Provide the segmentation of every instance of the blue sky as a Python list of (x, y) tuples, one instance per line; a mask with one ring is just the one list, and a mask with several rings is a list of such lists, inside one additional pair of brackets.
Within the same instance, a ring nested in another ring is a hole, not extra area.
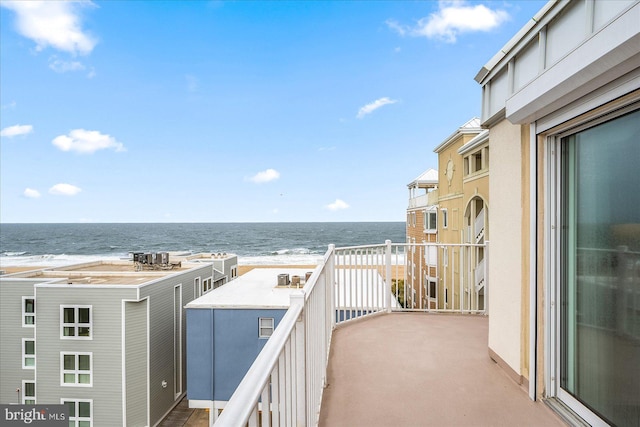
[(13, 2), (1, 0), (0, 15), (0, 222), (263, 222), (286, 221), (403, 221), (409, 195), (405, 185), (425, 170), (438, 164), (432, 149), (468, 119), (480, 114), (480, 87), (473, 79), (480, 68), (543, 6), (545, 1), (299, 1), (259, 2), (177, 1)]

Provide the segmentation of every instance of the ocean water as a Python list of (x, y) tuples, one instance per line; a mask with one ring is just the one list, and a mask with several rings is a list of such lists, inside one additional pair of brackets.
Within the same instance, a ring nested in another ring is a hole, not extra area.
[(337, 247), (376, 244), (381, 244), (388, 239), (395, 243), (405, 242), (405, 222), (351, 222), (346, 223), (152, 223), (58, 224), (0, 224), (0, 266), (57, 266), (103, 259), (128, 259), (133, 251), (147, 252), (176, 251), (195, 253), (204, 252), (222, 252), (238, 254), (240, 264), (259, 265), (296, 264), (315, 264), (321, 260), (330, 243)]

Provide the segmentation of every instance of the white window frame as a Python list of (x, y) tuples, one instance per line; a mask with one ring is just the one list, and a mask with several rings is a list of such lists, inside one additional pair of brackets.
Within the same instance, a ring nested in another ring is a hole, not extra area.
[[(36, 343), (35, 338), (22, 338), (22, 368), (25, 369), (31, 369), (31, 370), (35, 369), (36, 365)], [(32, 354), (28, 354), (27, 355), (25, 345), (26, 347), (26, 342), (30, 342), (28, 341), (33, 342), (34, 346), (34, 353)], [(33, 359), (33, 366), (30, 366), (25, 363), (28, 357), (28, 359)]]
[[(60, 339), (67, 340), (93, 340), (93, 310), (92, 305), (60, 305)], [(89, 323), (79, 323), (78, 309), (89, 308)], [(64, 321), (64, 309), (74, 309), (74, 322), (66, 323)], [(89, 327), (89, 336), (78, 336), (78, 329), (81, 327)], [(74, 335), (68, 336), (64, 334), (65, 328), (73, 328), (74, 332)]]
[[(36, 400), (36, 382), (33, 380), (22, 380), (22, 394), (21, 403), (24, 405), (35, 405), (37, 401)], [(34, 392), (33, 396), (27, 396), (26, 393), (26, 384), (33, 384), (34, 388)]]
[[(73, 426), (78, 427), (80, 421), (89, 422), (89, 426), (93, 426), (93, 399), (87, 399), (65, 398), (61, 398), (60, 401), (61, 404), (65, 404), (65, 402), (73, 402), (75, 406), (74, 411), (74, 416), (69, 415), (69, 423), (73, 422)], [(90, 403), (90, 417), (79, 417), (79, 403)]]
[(209, 278), (205, 278), (202, 282), (202, 294), (204, 294), (208, 292), (213, 289), (213, 286), (212, 277), (207, 277)]
[[(258, 329), (259, 335), (258, 333), (260, 339), (268, 339), (272, 335), (275, 328), (275, 322), (273, 317), (260, 317), (258, 320)], [(263, 324), (264, 321), (268, 324)]]
[[(93, 352), (68, 352), (60, 351), (60, 385), (67, 387), (71, 386), (74, 387), (93, 387)], [(79, 356), (84, 356), (89, 355), (89, 371), (81, 370), (79, 368)], [(64, 367), (64, 356), (74, 356), (74, 370), (66, 370)], [(89, 383), (79, 383), (77, 377), (82, 374), (89, 374)], [(73, 374), (75, 378), (75, 382), (71, 383), (64, 382), (65, 374)]]
[[(425, 211), (425, 227), (424, 225), (425, 232), (435, 232), (437, 229), (437, 212), (435, 211)], [(433, 214), (434, 219), (433, 222), (434, 227), (432, 228), (430, 227), (431, 223), (430, 219)]]
[(236, 278), (238, 274), (238, 270), (237, 265), (235, 265), (231, 267), (230, 272), (231, 278), (232, 280)]
[(201, 296), (201, 287), (200, 282), (201, 284), (201, 279), (200, 277), (196, 277), (194, 280), (194, 298), (197, 298)]
[[(35, 296), (22, 296), (22, 327), (29, 327), (34, 328), (36, 320), (36, 300)], [(33, 300), (33, 312), (26, 312), (26, 304), (27, 300)], [(33, 317), (33, 323), (31, 324), (25, 321), (27, 317)]]
[(442, 216), (442, 223), (443, 229), (448, 229), (448, 209), (444, 208), (442, 210), (441, 208)]

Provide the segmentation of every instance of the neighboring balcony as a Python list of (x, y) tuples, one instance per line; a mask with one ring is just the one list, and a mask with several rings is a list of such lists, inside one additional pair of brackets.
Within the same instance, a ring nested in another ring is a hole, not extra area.
[[(488, 263), (484, 263), (484, 284), (481, 295), (475, 291), (475, 274), (456, 274), (443, 281), (447, 291), (436, 295), (435, 305), (404, 308), (396, 286), (405, 276), (406, 255), (430, 244), (393, 244), (387, 244), (336, 249), (332, 246), (298, 295), (293, 295), (287, 312), (216, 421), (217, 426), (243, 426), (426, 425), (564, 425), (545, 405), (529, 400), (527, 393), (489, 358), (487, 346), (488, 315), (484, 302), (489, 289)], [(472, 253), (479, 245), (434, 245), (440, 253)], [(466, 296), (445, 304), (438, 299), (456, 294)], [(459, 271), (469, 271), (468, 264), (458, 266)], [(482, 246), (486, 257), (489, 249), (488, 242)]]
[(438, 202), (438, 189), (434, 189), (426, 193), (409, 199), (408, 209), (411, 209), (436, 205)]

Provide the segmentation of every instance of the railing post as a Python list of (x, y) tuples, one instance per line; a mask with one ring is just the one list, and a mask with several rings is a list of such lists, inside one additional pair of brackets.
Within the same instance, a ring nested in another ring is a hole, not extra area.
[(296, 408), (295, 412), (296, 416), (296, 426), (306, 426), (306, 353), (305, 330), (305, 294), (303, 290), (299, 293), (293, 294), (290, 297), (291, 305), (301, 305), (303, 308), (296, 322), (295, 329), (295, 355), (293, 355), (295, 362), (295, 375), (296, 391), (295, 402)]
[(335, 244), (330, 244), (328, 250), (329, 248), (330, 255), (326, 261), (329, 265), (325, 272), (325, 289), (327, 297), (328, 318), (330, 323), (328, 331), (329, 333), (327, 339), (330, 340), (330, 332), (335, 328), (337, 312), (336, 311), (336, 287), (337, 275), (335, 267), (337, 255), (335, 249)]
[(485, 303), (484, 305), (485, 315), (489, 315), (489, 284), (490, 286), (489, 279), (489, 241), (485, 241), (484, 269), (485, 279), (484, 292), (485, 290)]
[[(392, 251), (391, 240), (385, 240), (386, 248), (385, 256), (386, 276), (386, 301), (385, 301), (387, 312), (389, 313), (393, 310), (391, 310), (392, 276), (391, 278), (392, 270), (391, 264), (392, 258)], [(405, 290), (406, 293), (406, 287)]]

